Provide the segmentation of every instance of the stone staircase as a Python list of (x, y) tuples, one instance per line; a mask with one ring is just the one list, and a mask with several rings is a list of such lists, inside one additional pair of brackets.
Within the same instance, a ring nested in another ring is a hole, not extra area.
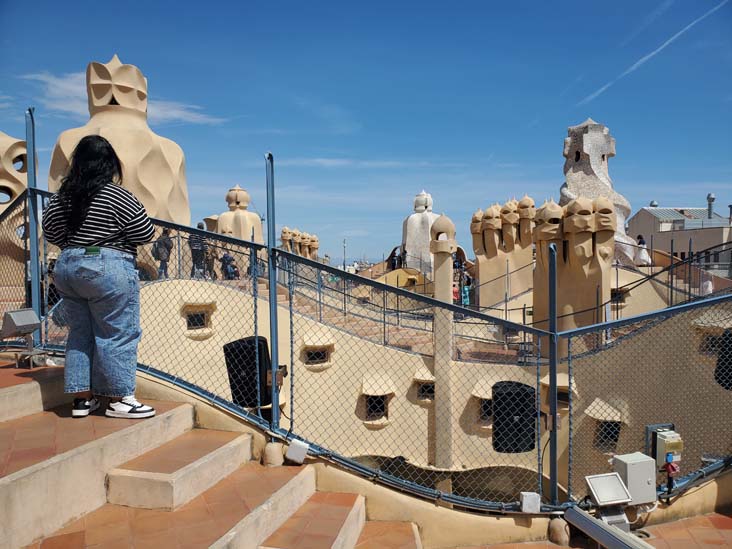
[(369, 548), (386, 547), (421, 548), (420, 536), (412, 523), (366, 522), (365, 499), (360, 494), (316, 491), (316, 472), (312, 465), (265, 467), (252, 460), (252, 435), (197, 427), (195, 406), (185, 402), (149, 402), (159, 410), (154, 418), (136, 421), (106, 418), (99, 411), (87, 418), (71, 419), (68, 399), (62, 392), (63, 369), (55, 367), (27, 371), (0, 364), (0, 547), (15, 547), (184, 548)]

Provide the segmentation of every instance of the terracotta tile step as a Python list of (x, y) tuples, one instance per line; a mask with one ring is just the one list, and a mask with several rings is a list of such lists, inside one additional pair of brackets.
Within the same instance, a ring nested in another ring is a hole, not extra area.
[(422, 545), (417, 526), (413, 523), (409, 522), (367, 521), (364, 526), (361, 534), (356, 545), (356, 549), (422, 549)]
[(286, 467), (268, 468), (249, 462), (183, 506), (172, 511), (140, 509), (108, 504), (70, 523), (47, 537), (37, 540), (34, 547), (122, 547), (140, 549), (212, 547), (219, 548), (234, 546), (254, 547), (274, 531), (314, 492), (315, 478), (313, 469), (309, 467)]
[(357, 494), (326, 492), (317, 492), (275, 532), (261, 545), (259, 549), (305, 549), (354, 548), (365, 523), (365, 510), (364, 497)]
[[(71, 401), (72, 396), (63, 394), (63, 368), (57, 367), (39, 367), (32, 369), (15, 368), (14, 364), (0, 366), (0, 422), (8, 421), (25, 416), (42, 412), (45, 409), (51, 408)], [(2, 452), (0, 448), (0, 477), (2, 474)]]
[(148, 509), (174, 509), (186, 503), (240, 467), (251, 459), (251, 435), (234, 432), (199, 429), (194, 429), (165, 444), (110, 471), (107, 478), (107, 498), (110, 503)]
[(193, 407), (189, 404), (149, 401), (157, 410), (156, 417), (140, 420), (131, 420), (107, 418), (100, 414), (101, 410), (86, 418), (78, 419), (71, 418), (69, 405), (44, 412), (0, 423), (0, 462), (4, 465), (0, 477), (0, 507), (3, 511), (3, 526), (0, 530), (0, 547), (16, 547), (55, 530), (71, 519), (97, 508), (106, 502), (105, 478), (108, 471), (184, 433), (193, 427)]

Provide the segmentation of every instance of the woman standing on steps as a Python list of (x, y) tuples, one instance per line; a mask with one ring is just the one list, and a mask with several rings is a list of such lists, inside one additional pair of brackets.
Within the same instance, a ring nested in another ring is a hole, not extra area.
[(135, 264), (137, 246), (152, 241), (154, 229), (142, 205), (133, 194), (121, 187), (122, 179), (121, 163), (110, 143), (101, 136), (92, 135), (83, 138), (75, 148), (69, 170), (57, 194), (53, 196), (43, 214), (43, 230), (47, 240), (62, 250), (55, 267), (54, 281), (64, 301), (64, 310), (69, 326), (69, 334), (66, 347), (65, 392), (75, 394), (72, 417), (86, 417), (100, 406), (98, 396), (110, 397), (105, 416), (124, 418), (147, 418), (155, 415), (154, 408), (140, 403), (134, 398), (138, 345), (141, 335), (139, 312), (139, 279)]

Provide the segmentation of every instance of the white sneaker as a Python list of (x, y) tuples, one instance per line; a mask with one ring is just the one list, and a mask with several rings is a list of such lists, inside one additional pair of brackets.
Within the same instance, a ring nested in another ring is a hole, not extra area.
[(93, 397), (90, 399), (80, 398), (74, 399), (72, 407), (72, 417), (76, 418), (81, 417), (86, 417), (92, 413), (100, 407), (100, 401)]
[(154, 408), (143, 404), (137, 401), (134, 396), (127, 396), (116, 402), (110, 401), (105, 411), (106, 417), (133, 419), (139, 419), (153, 417), (156, 413)]

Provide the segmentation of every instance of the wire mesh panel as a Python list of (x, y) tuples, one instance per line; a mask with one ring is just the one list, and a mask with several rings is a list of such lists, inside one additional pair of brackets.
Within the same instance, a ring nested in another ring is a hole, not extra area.
[[(138, 247), (136, 263), (140, 281), (140, 320), (142, 335), (137, 360), (146, 368), (200, 390), (214, 399), (229, 403), (269, 421), (271, 415), (271, 344), (269, 340), (268, 285), (267, 280), (266, 253), (261, 246), (164, 222), (154, 221), (156, 232), (153, 242)], [(53, 285), (53, 272), (60, 250), (42, 240), (41, 249), (43, 259), (44, 339), (47, 345), (64, 346), (67, 334), (63, 299)], [(276, 293), (281, 298), (283, 289)]]
[(268, 290), (264, 265), (258, 254), (264, 252), (244, 242), (181, 228), (158, 227), (155, 241), (138, 248), (137, 266), (141, 281), (141, 325), (143, 334), (139, 349), (138, 361), (170, 376), (179, 378), (239, 407), (269, 419), (271, 411), (270, 367), (269, 318), (267, 308)]
[(722, 297), (707, 303), (693, 304), (648, 315), (639, 320), (608, 324), (588, 332), (567, 338), (566, 352), (559, 370), (566, 374), (566, 400), (560, 411), (560, 419), (567, 435), (565, 442), (569, 458), (566, 479), (559, 479), (562, 484), (570, 484), (571, 493), (578, 498), (587, 495), (584, 476), (612, 471), (609, 459), (614, 455), (646, 450), (646, 427), (656, 424), (672, 424), (684, 440), (680, 474), (687, 474), (716, 459), (732, 454), (732, 395), (732, 297)]
[[(24, 193), (11, 204), (7, 205), (4, 210), (0, 212), (0, 319), (4, 312), (29, 306), (29, 300), (27, 291), (30, 280), (27, 274), (28, 246), (28, 231), (26, 194)], [(0, 204), (0, 210), (4, 207)]]
[(289, 296), (289, 355), (292, 366), (292, 432), (334, 453), (354, 460), (379, 475), (385, 475), (464, 499), (491, 502), (516, 502), (520, 491), (542, 491), (541, 449), (548, 439), (543, 427), (540, 379), (543, 372), (532, 332), (475, 312), (445, 307), (425, 298), (376, 284), (285, 254), (279, 264)]

